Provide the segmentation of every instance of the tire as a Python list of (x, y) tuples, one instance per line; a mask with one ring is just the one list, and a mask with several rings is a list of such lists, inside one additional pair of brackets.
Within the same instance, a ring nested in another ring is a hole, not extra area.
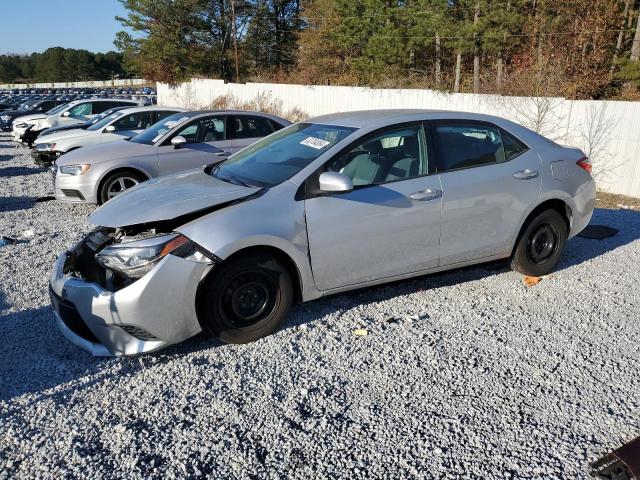
[(530, 276), (541, 276), (550, 273), (557, 265), (562, 255), (568, 234), (567, 223), (560, 213), (552, 209), (548, 209), (539, 213), (526, 224), (519, 237), (511, 259), (511, 269)]
[(199, 322), (206, 333), (218, 337), (226, 343), (241, 344), (248, 343), (269, 335), (276, 330), (285, 317), (293, 301), (294, 293), (292, 279), (285, 267), (269, 254), (250, 254), (232, 259), (215, 267), (199, 286), (196, 302)]
[(113, 198), (113, 196), (146, 180), (147, 178), (143, 175), (134, 171), (119, 171), (107, 176), (101, 184), (98, 196), (99, 203), (102, 204)]

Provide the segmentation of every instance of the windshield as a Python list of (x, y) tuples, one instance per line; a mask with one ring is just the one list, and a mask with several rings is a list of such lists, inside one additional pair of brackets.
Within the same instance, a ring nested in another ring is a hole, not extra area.
[(263, 139), (244, 149), (218, 165), (212, 170), (211, 175), (215, 177), (229, 182), (253, 186), (272, 187), (290, 178), (307, 166), (324, 152), (356, 130), (355, 128), (307, 123), (299, 123), (286, 128)]
[(131, 138), (130, 142), (152, 145), (170, 130), (180, 123), (181, 123), (191, 117), (183, 112), (169, 116), (154, 124), (139, 134)]
[(62, 104), (53, 108), (46, 112), (45, 113), (46, 115), (50, 115), (58, 113), (64, 109), (69, 105), (67, 104)]
[(88, 131), (95, 131), (100, 129), (104, 127), (110, 123), (115, 119), (123, 115), (123, 112), (118, 111), (100, 119), (87, 128)]

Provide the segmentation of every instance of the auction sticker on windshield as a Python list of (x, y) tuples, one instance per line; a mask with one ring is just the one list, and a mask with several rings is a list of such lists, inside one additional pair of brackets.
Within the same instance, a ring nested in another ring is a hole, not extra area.
[(325, 147), (331, 143), (332, 142), (328, 141), (310, 136), (299, 143), (316, 149), (321, 149)]

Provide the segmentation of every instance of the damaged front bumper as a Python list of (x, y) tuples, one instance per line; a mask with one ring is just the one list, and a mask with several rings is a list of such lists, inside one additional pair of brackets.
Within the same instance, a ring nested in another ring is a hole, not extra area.
[(74, 344), (96, 356), (130, 355), (153, 351), (189, 338), (202, 331), (196, 316), (195, 301), (198, 284), (211, 268), (211, 264), (197, 262), (168, 254), (147, 274), (127, 286), (115, 291), (108, 290), (97, 282), (84, 279), (73, 270), (72, 252), (65, 252), (56, 260), (50, 282), (50, 294), (59, 329)]

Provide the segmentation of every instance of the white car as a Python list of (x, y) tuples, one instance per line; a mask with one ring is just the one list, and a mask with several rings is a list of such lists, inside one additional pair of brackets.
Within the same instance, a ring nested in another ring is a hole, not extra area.
[(127, 140), (168, 116), (181, 112), (186, 112), (186, 109), (175, 107), (147, 106), (145, 107), (136, 107), (119, 110), (107, 116), (85, 129), (81, 128), (56, 132), (49, 135), (39, 136), (33, 150), (32, 155), (38, 163), (48, 163), (65, 153), (83, 147), (111, 142), (119, 140)]
[(14, 141), (27, 143), (31, 145), (41, 131), (45, 129), (60, 126), (77, 124), (81, 124), (93, 118), (97, 115), (111, 108), (118, 106), (140, 106), (144, 102), (133, 100), (111, 99), (84, 99), (70, 102), (59, 110), (55, 109), (47, 114), (38, 114), (20, 117), (13, 122), (12, 130)]

